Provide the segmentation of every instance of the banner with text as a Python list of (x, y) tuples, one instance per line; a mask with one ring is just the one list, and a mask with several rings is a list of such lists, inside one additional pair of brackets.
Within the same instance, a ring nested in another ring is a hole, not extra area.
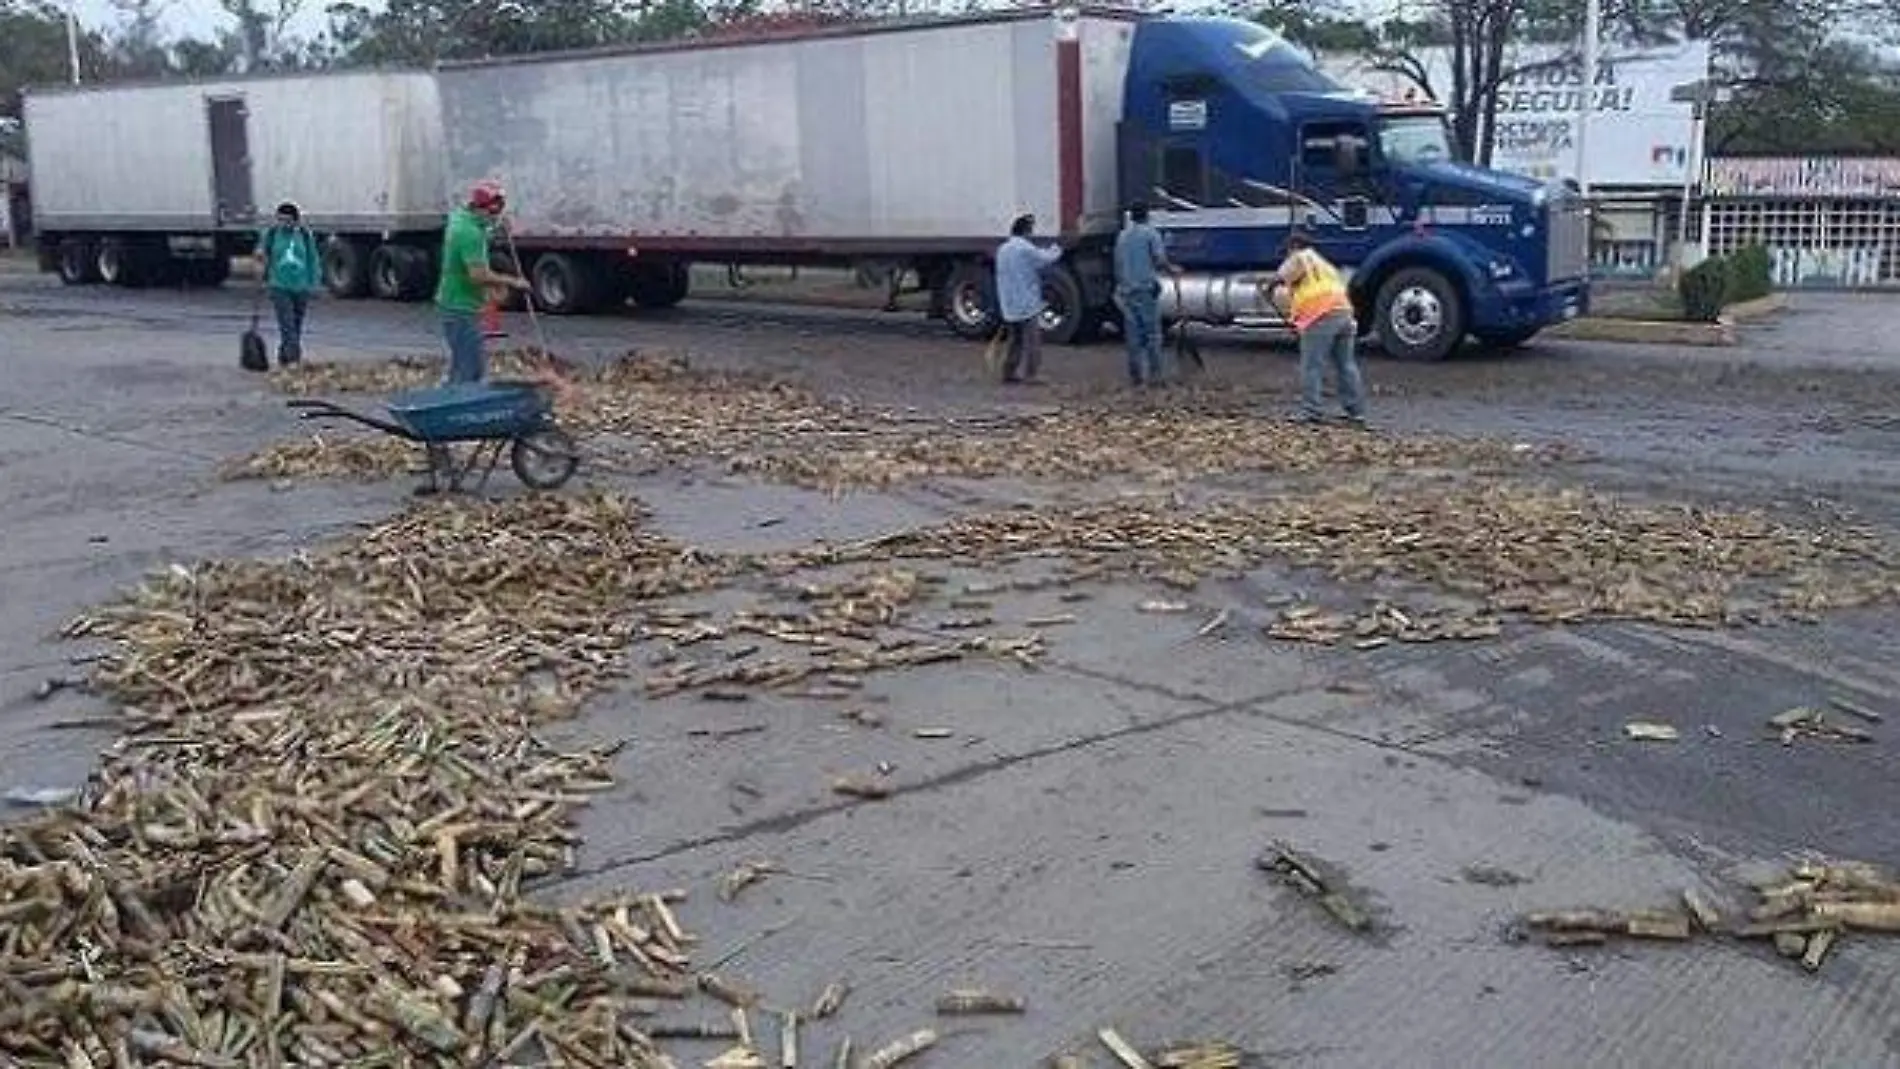
[[(1690, 163), (1690, 141), (1695, 131), (1692, 104), (1672, 101), (1672, 89), (1708, 78), (1709, 54), (1707, 42), (1691, 42), (1666, 48), (1628, 49), (1606, 44), (1602, 49), (1593, 87), (1586, 94), (1577, 49), (1542, 46), (1507, 51), (1505, 68), (1510, 74), (1498, 89), (1492, 167), (1553, 181), (1577, 178), (1577, 122), (1587, 98), (1593, 109), (1588, 136), (1588, 182), (1593, 186), (1682, 186)], [(1321, 65), (1345, 84), (1396, 98), (1416, 86), (1410, 78), (1380, 69), (1365, 57), (1334, 55), (1321, 58)], [(1425, 90), (1447, 105), (1451, 95), (1451, 52), (1446, 49), (1427, 49), (1417, 54), (1430, 82)]]

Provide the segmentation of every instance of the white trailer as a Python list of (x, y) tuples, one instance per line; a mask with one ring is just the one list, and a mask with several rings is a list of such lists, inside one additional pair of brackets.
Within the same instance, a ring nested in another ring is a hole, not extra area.
[[(731, 40), (446, 64), (438, 73), (451, 184), (496, 178), (508, 189), (515, 237), (544, 306), (572, 313), (630, 297), (641, 306), (666, 306), (684, 298), (688, 263), (877, 263), (912, 268), (932, 294), (986, 308), (984, 263), (1018, 213), (1034, 212), (1042, 229), (1075, 243), (1116, 228), (1117, 130), (1134, 19), (1109, 13), (1034, 11), (855, 28), (783, 39)], [(1058, 335), (1084, 330), (1082, 289), (1100, 287), (1106, 260), (1098, 257), (1051, 276)]]
[(279, 200), (298, 202), (306, 223), (326, 238), (325, 265), (333, 289), (357, 295), (373, 287), (386, 297), (420, 297), (432, 279), (431, 257), (444, 213), (443, 146), (435, 79), (426, 72), (364, 73), (265, 76), (202, 82), (33, 91), (25, 105), (37, 231), (57, 270), (69, 282), (107, 281), (135, 286), (176, 280), (214, 285), (226, 277), (229, 256), (244, 252)]

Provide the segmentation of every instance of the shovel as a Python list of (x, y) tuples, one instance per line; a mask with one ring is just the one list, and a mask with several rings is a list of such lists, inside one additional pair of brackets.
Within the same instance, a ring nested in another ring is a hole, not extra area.
[(269, 369), (268, 347), (259, 330), (263, 285), (261, 280), (254, 296), (248, 329), (240, 336), (240, 365), (244, 370), (261, 373)]

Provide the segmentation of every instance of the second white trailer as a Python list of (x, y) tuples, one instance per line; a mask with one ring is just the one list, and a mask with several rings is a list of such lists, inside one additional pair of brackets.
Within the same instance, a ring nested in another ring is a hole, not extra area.
[(497, 178), (509, 191), (515, 234), (545, 304), (566, 312), (627, 296), (646, 306), (666, 306), (684, 297), (687, 262), (895, 263), (913, 266), (932, 292), (956, 293), (948, 277), (967, 264), (972, 281), (1017, 214), (1034, 212), (1044, 233), (1112, 232), (1116, 224), (1116, 131), (1133, 22), (1124, 16), (1033, 11), (951, 21), (885, 25), (778, 40), (744, 40), (488, 61), (445, 66), (438, 75), (452, 185)]

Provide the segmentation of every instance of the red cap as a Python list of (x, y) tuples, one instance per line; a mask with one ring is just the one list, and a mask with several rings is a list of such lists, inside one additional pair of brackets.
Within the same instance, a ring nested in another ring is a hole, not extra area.
[(477, 210), (497, 214), (504, 209), (506, 201), (504, 191), (499, 183), (491, 180), (485, 180), (474, 184), (469, 195), (469, 206)]

